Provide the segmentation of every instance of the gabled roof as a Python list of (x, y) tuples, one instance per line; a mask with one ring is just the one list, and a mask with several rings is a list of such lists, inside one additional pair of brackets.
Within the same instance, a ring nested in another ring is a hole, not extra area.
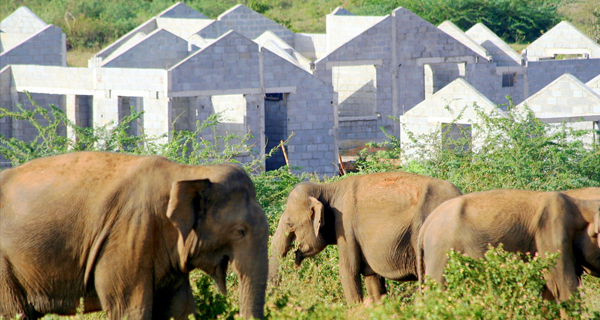
[(28, 8), (24, 6), (22, 6), (6, 17), (4, 20), (0, 21), (0, 31), (6, 33), (17, 32), (21, 33), (23, 22), (27, 22), (29, 24), (29, 28), (31, 28), (31, 32), (27, 33), (33, 34), (40, 31), (45, 28), (48, 24), (42, 20)]
[(242, 35), (234, 31), (230, 31), (225, 34), (195, 53), (190, 55), (189, 56), (170, 68), (171, 71), (175, 69), (180, 68), (185, 64), (197, 60), (207, 51), (219, 47), (223, 46), (228, 39), (244, 39), (251, 43), (255, 46), (256, 50), (254, 51), (258, 51), (258, 44), (257, 44), (246, 38)]
[(450, 21), (447, 20), (438, 25), (439, 29), (445, 32), (452, 37), (468, 47), (475, 52), (484, 57), (487, 57), (490, 61), (491, 56), (486, 49), (481, 46), (475, 41), (466, 34), (463, 31)]
[(253, 41), (259, 44), (259, 45), (268, 49), (274, 53), (294, 64), (308, 71), (310, 70), (310, 61), (303, 56), (292, 47), (276, 35), (270, 31), (267, 31)]
[(353, 13), (347, 10), (342, 7), (337, 7), (337, 8), (333, 10), (330, 14), (331, 15), (354, 15)]
[(114, 54), (102, 63), (102, 67), (140, 68), (144, 68), (167, 69), (184, 58), (188, 55), (188, 45), (187, 41), (164, 29), (158, 29), (142, 39), (127, 49)]
[(157, 15), (157, 17), (164, 18), (172, 18), (193, 19), (210, 19), (197, 11), (184, 4), (185, 3), (178, 2), (172, 6)]
[(250, 39), (253, 39), (259, 36), (267, 30), (271, 31), (284, 40), (292, 43), (294, 35), (292, 31), (255, 11), (241, 4), (239, 4), (225, 12), (216, 19), (222, 23), (219, 26), (221, 32), (233, 30), (241, 34)]
[(595, 92), (600, 95), (600, 75), (597, 76), (586, 83), (586, 86), (593, 90)]
[(521, 55), (520, 55), (493, 32), (481, 23), (477, 23), (464, 33), (488, 51), (493, 56), (493, 61), (498, 63), (499, 66), (513, 65), (516, 64), (521, 65), (523, 60)]
[(579, 54), (584, 53), (589, 54), (589, 58), (600, 58), (600, 45), (594, 41), (567, 21), (562, 21), (533, 42), (526, 48), (526, 53), (529, 60), (535, 60), (546, 57), (551, 57), (556, 54)]
[[(404, 112), (404, 116), (419, 115), (426, 115), (442, 117), (455, 117), (463, 108), (472, 106), (474, 102), (486, 112), (497, 111), (501, 110), (484, 95), (462, 78), (458, 78), (453, 81), (408, 111)], [(433, 112), (434, 107), (437, 111)]]
[(543, 118), (562, 116), (569, 116), (586, 115), (592, 113), (592, 107), (600, 107), (600, 96), (574, 76), (567, 73), (561, 76), (536, 93), (526, 99), (517, 106), (517, 109), (523, 109), (526, 104), (536, 115), (536, 117)]

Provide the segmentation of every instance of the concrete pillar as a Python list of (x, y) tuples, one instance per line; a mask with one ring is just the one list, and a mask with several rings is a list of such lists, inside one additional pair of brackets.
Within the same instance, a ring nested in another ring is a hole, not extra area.
[[(65, 97), (65, 113), (69, 121), (70, 121), (74, 124), (77, 124), (77, 115), (78, 111), (77, 100), (77, 95), (67, 94)], [(75, 137), (75, 132), (71, 126), (67, 126), (67, 130), (66, 134), (68, 139), (75, 140), (76, 136)]]
[[(254, 138), (247, 142), (250, 145), (255, 145), (255, 150), (261, 158), (265, 153), (265, 119), (264, 96), (263, 94), (244, 95), (246, 103), (246, 118), (244, 122), (246, 126), (246, 133), (251, 132)], [(262, 166), (262, 170), (265, 170), (265, 165), (263, 161)]]

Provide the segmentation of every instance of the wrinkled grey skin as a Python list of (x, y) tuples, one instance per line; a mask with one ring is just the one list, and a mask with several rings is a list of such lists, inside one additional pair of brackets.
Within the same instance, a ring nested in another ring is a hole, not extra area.
[(428, 214), (439, 204), (446, 200), (461, 195), (460, 191), (452, 184), (438, 179), (402, 172), (389, 172), (349, 177), (333, 183), (325, 184), (301, 183), (290, 192), (287, 203), (287, 207), (281, 218), (276, 232), (271, 243), (271, 255), (269, 269), (271, 281), (275, 282), (278, 276), (279, 260), (287, 254), (294, 240), (298, 243), (298, 249), (295, 253), (295, 260), (297, 267), (305, 258), (314, 256), (323, 250), (328, 245), (337, 245), (339, 252), (339, 269), (345, 297), (349, 303), (356, 303), (362, 300), (361, 274), (364, 278), (369, 295), (376, 300), (385, 292), (385, 278), (396, 280), (417, 280), (415, 253), (416, 242), (419, 229)]
[(265, 215), (256, 200), (254, 186), (244, 170), (231, 165), (205, 166), (187, 166), (174, 163), (162, 157), (150, 156), (145, 157), (101, 152), (82, 152), (38, 159), (0, 173), (0, 302), (0, 315), (10, 319), (18, 314), (27, 319), (36, 319), (48, 313), (75, 314), (80, 298), (84, 298), (85, 312), (104, 310), (110, 319), (186, 319), (197, 312), (189, 280), (189, 271), (199, 268), (212, 276), (221, 292), (225, 293), (225, 277), (228, 264), (232, 265), (240, 280), (240, 313), (246, 317), (262, 318), (267, 276), (268, 258), (267, 254), (268, 226)]
[(474, 258), (483, 258), (489, 244), (496, 246), (502, 242), (506, 251), (545, 255), (560, 252), (555, 268), (545, 275), (547, 288), (543, 296), (548, 299), (566, 301), (577, 288), (581, 274), (586, 270), (596, 277), (600, 271), (600, 249), (598, 239), (600, 224), (600, 201), (576, 199), (559, 192), (540, 192), (517, 190), (493, 190), (465, 195), (443, 203), (430, 214), (420, 231), (418, 245), (419, 278), (423, 279), (426, 275), (440, 283), (444, 282), (443, 272), (447, 262), (446, 254), (451, 248)]

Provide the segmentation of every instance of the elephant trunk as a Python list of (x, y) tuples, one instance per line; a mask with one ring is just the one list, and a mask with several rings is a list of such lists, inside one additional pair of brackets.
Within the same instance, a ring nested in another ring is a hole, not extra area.
[[(242, 317), (247, 318), (254, 317), (252, 318), (260, 319), (264, 317), (264, 307), (268, 273), (267, 269), (268, 261), (268, 254), (267, 241), (249, 242), (254, 246), (251, 248), (239, 248), (234, 254), (235, 258), (233, 262), (233, 266), (239, 277), (239, 303), (240, 313)], [(264, 239), (268, 238), (268, 228), (265, 228), (265, 233), (263, 237)]]
[(295, 234), (287, 232), (285, 223), (283, 218), (281, 218), (277, 229), (272, 239), (271, 246), (271, 257), (269, 263), (269, 283), (275, 284), (278, 276), (278, 272), (280, 264), (280, 259), (285, 257), (290, 249), (292, 242), (295, 238)]

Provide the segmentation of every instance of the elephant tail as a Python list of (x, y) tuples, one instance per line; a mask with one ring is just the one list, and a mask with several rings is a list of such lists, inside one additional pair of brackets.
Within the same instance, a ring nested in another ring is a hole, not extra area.
[(421, 232), (419, 236), (417, 238), (416, 257), (417, 267), (417, 274), (420, 294), (423, 294), (424, 276), (424, 262), (423, 239), (423, 233)]

